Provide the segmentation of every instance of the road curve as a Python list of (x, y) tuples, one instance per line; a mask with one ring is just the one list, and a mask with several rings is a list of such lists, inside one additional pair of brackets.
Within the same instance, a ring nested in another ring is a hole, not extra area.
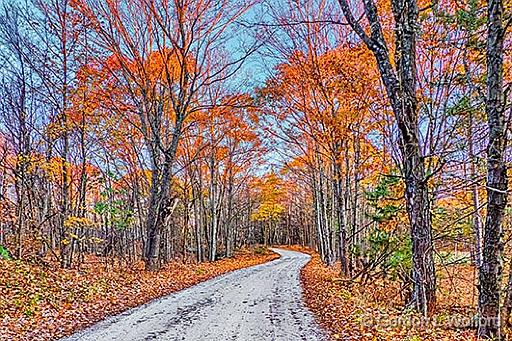
[(282, 257), (271, 262), (232, 272), (201, 283), (194, 286), (109, 318), (85, 330), (62, 340), (69, 341), (140, 340), (188, 340), (192, 341), (207, 340), (223, 341), (232, 340), (254, 341), (259, 340), (304, 340), (313, 341), (326, 339), (325, 335), (315, 322), (311, 313), (303, 304), (299, 275), (300, 269), (309, 261), (309, 256), (302, 253), (279, 249), (273, 249)]

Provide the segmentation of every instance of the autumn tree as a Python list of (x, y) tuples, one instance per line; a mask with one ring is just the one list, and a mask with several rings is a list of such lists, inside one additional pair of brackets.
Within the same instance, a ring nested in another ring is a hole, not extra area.
[(503, 83), (503, 72), (504, 41), (507, 27), (503, 20), (503, 0), (490, 0), (487, 5), (487, 51), (486, 55), (487, 75), (487, 89), (485, 107), (489, 132), (489, 139), (487, 149), (487, 211), (484, 229), (483, 250), (483, 258), (480, 273), (479, 302), (478, 300), (479, 318), (478, 335), (483, 338), (490, 339), (501, 339), (501, 286), (500, 281), (502, 273), (501, 255), (503, 248), (502, 233), (502, 223), (507, 200), (508, 181), (505, 157), (507, 120), (506, 116)]
[(404, 177), (406, 185), (406, 198), (411, 228), (411, 235), (413, 243), (413, 275), (414, 287), (413, 304), (418, 311), (425, 315), (432, 313), (435, 308), (436, 300), (436, 281), (434, 264), (430, 207), (427, 182), (428, 178), (425, 171), (424, 155), (422, 155), (419, 136), (417, 88), (416, 61), (416, 31), (418, 23), (418, 6), (415, 0), (403, 0), (392, 1), (391, 6), (394, 19), (395, 44), (394, 49), (395, 56), (393, 65), (389, 47), (384, 34), (376, 3), (372, 0), (363, 1), (364, 14), (369, 26), (369, 34), (356, 18), (347, 0), (340, 0), (339, 4), (349, 24), (359, 37), (374, 54), (392, 108), (400, 131), (400, 144)]
[(212, 105), (202, 99), (208, 87), (230, 77), (252, 51), (252, 47), (240, 54), (230, 57), (222, 53), (222, 46), (233, 40), (233, 22), (249, 8), (250, 3), (240, 3), (235, 6), (227, 0), (220, 3), (187, 1), (155, 2), (137, 1), (129, 4), (119, 1), (98, 2), (84, 1), (75, 3), (75, 7), (87, 17), (96, 33), (95, 43), (113, 57), (116, 65), (111, 71), (112, 77), (124, 83), (130, 99), (131, 110), (135, 115), (134, 123), (144, 137), (145, 149), (151, 161), (151, 186), (147, 217), (145, 222), (147, 235), (145, 249), (146, 268), (157, 269), (160, 232), (173, 204), (169, 190), (175, 164), (176, 154), (185, 127), (184, 122), (191, 113)]
[[(376, 74), (363, 69), (362, 59), (372, 63), (371, 57), (363, 47), (340, 41), (340, 46), (322, 54), (318, 51), (325, 48), (325, 39), (312, 37), (306, 51), (293, 51), (286, 62), (278, 65), (276, 74), (261, 92), (262, 98), (266, 105), (264, 109), (268, 115), (269, 134), (278, 141), (278, 152), (283, 158), (298, 161), (308, 170), (308, 181), (312, 189), (316, 215), (318, 246), (323, 260), (330, 264), (340, 258), (343, 273), (351, 275), (353, 265), (350, 252), (351, 242), (358, 233), (362, 224), (359, 204), (363, 193), (361, 183), (370, 164), (383, 165), (378, 161), (382, 151), (371, 141), (369, 133), (373, 132), (375, 141), (384, 138), (379, 128), (386, 115), (379, 99)], [(316, 31), (313, 27), (305, 30), (311, 33)], [(290, 165), (299, 163), (284, 161)], [(295, 171), (300, 171), (295, 167), (289, 167)]]
[(285, 208), (282, 202), (285, 196), (284, 182), (273, 171), (264, 177), (259, 182), (255, 184), (257, 196), (258, 205), (250, 218), (261, 223), (261, 242), (266, 245), (271, 245), (277, 241), (277, 225), (285, 210)]
[[(39, 0), (29, 2), (23, 5), (5, 3), (1, 23), (1, 31), (6, 63), (4, 67), (5, 74), (14, 75), (6, 79), (6, 85), (14, 86), (18, 89), (12, 93), (11, 103), (20, 116), (21, 145), (31, 146), (30, 151), (25, 147), (21, 150), (14, 150), (21, 160), (15, 167), (20, 169), (21, 178), (30, 177), (32, 185), (28, 192), (24, 190), (18, 192), (20, 200), (26, 202), (18, 204), (19, 213), (17, 223), (20, 232), (27, 229), (25, 222), (28, 213), (32, 218), (32, 222), (36, 222), (31, 228), (33, 233), (41, 232), (40, 238), (43, 242), (41, 252), (48, 248), (53, 248), (55, 241), (60, 249), (59, 257), (62, 267), (70, 267), (72, 260), (72, 242), (65, 225), (66, 220), (73, 214), (72, 210), (69, 160), (73, 151), (71, 145), (70, 99), (73, 93), (74, 73), (79, 69), (79, 60), (86, 49), (86, 44), (78, 43), (85, 34), (82, 22), (67, 0), (52, 2)], [(59, 176), (54, 183), (47, 181), (44, 174), (49, 167), (51, 160), (58, 161)], [(3, 109), (3, 117), (9, 121), (14, 112)], [(59, 188), (58, 195), (52, 199), (52, 191)], [(58, 229), (58, 240), (53, 239), (55, 229)], [(53, 213), (54, 208), (58, 209), (60, 213)], [(31, 212), (21, 214), (25, 209)], [(27, 199), (32, 205), (26, 205)], [(20, 144), (15, 141), (12, 146)], [(21, 182), (28, 184), (25, 179)]]

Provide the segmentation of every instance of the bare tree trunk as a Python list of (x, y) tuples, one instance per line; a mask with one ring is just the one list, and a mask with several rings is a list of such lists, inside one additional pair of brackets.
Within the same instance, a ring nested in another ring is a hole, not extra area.
[(313, 172), (312, 176), (313, 180), (313, 186), (312, 184), (313, 189), (314, 211), (316, 230), (317, 228), (318, 244), (319, 252), (322, 260), (326, 262), (327, 254), (325, 248), (324, 236), (323, 232), (322, 223), (322, 217), (321, 212), (322, 214), (320, 195), (319, 193), (321, 189), (318, 188), (318, 184), (316, 180), (316, 176)]
[[(202, 262), (204, 259), (203, 253), (202, 232), (202, 221), (200, 212), (201, 208), (202, 194), (199, 185), (192, 183), (193, 202), (192, 204), (194, 216), (193, 220), (195, 237), (196, 251), (197, 262)], [(192, 182), (195, 180), (191, 179)]]
[(226, 225), (226, 257), (232, 257), (234, 250), (234, 242), (235, 236), (234, 229), (234, 225), (236, 225), (236, 221), (233, 225), (234, 214), (233, 209), (233, 201), (234, 197), (233, 188), (233, 180), (234, 182), (232, 171), (232, 166), (230, 162), (229, 169), (228, 183), (227, 196), (227, 209), (225, 225)]
[[(359, 127), (358, 125), (357, 133), (354, 137), (354, 185), (353, 192), (351, 209), (352, 215), (351, 217), (352, 221), (350, 232), (350, 245), (352, 246), (356, 245), (356, 237), (360, 234), (359, 227), (359, 223), (358, 214), (360, 210), (359, 203), (359, 190), (361, 178), (359, 171), (361, 160), (361, 151), (360, 134)], [(352, 253), (349, 253), (349, 265), (348, 267), (349, 273), (351, 276), (354, 270), (353, 258)]]
[(327, 201), (324, 180), (325, 176), (322, 167), (321, 163), (319, 163), (319, 181), (318, 186), (319, 190), (318, 194), (319, 198), (319, 205), (320, 219), (319, 219), (322, 237), (324, 244), (323, 248), (324, 250), (324, 261), (330, 266), (333, 262), (332, 251), (332, 247), (331, 242), (332, 242), (330, 230), (329, 219), (327, 212)]
[(168, 149), (165, 153), (161, 173), (158, 166), (158, 159), (154, 156), (154, 168), (152, 176), (152, 181), (148, 211), (148, 215), (145, 223), (147, 236), (146, 245), (144, 256), (146, 270), (154, 271), (158, 269), (159, 265), (158, 258), (159, 260), (160, 233), (163, 225), (169, 213), (170, 204), (169, 197), (172, 175), (172, 168), (177, 150), (181, 133), (181, 128), (183, 121), (182, 115), (178, 115), (176, 126), (173, 135), (171, 143)]
[(218, 226), (217, 207), (217, 183), (215, 171), (215, 160), (212, 148), (212, 154), (210, 157), (210, 164), (209, 162), (210, 170), (210, 198), (209, 202), (210, 208), (210, 231), (208, 241), (209, 246), (208, 261), (215, 261), (216, 257), (217, 249), (217, 230)]
[(61, 126), (63, 130), (63, 148), (61, 154), (62, 179), (61, 196), (61, 246), (60, 250), (61, 264), (62, 269), (71, 267), (72, 260), (70, 257), (69, 252), (72, 241), (67, 239), (68, 231), (67, 233), (65, 223), (69, 214), (69, 196), (70, 186), (68, 178), (70, 177), (68, 164), (69, 146), (69, 131), (67, 114), (68, 102), (68, 60), (67, 37), (67, 30), (66, 26), (67, 22), (67, 3), (65, 3), (63, 9), (60, 25), (61, 25), (61, 35), (60, 37), (62, 57), (62, 70), (63, 80), (61, 97), (62, 95), (62, 101), (60, 111)]
[(346, 205), (346, 201), (348, 188), (343, 189), (343, 185), (340, 162), (340, 158), (336, 158), (334, 165), (334, 177), (333, 182), (335, 202), (335, 206), (338, 229), (338, 241), (339, 257), (341, 265), (341, 274), (348, 275), (347, 243)]
[(407, 209), (411, 227), (411, 236), (413, 247), (413, 275), (414, 285), (413, 304), (416, 309), (424, 315), (430, 314), (434, 311), (436, 302), (436, 282), (433, 252), (430, 210), (427, 181), (425, 171), (424, 158), (419, 144), (418, 115), (416, 93), (416, 35), (418, 12), (416, 0), (392, 0), (392, 7), (395, 23), (395, 54), (396, 70), (392, 65), (388, 47), (384, 36), (375, 2), (371, 0), (363, 0), (365, 15), (371, 25), (369, 36), (351, 11), (347, 0), (338, 0), (345, 16), (349, 24), (375, 56), (380, 73), (397, 122), (400, 133), (400, 147), (402, 154), (402, 165), (406, 188), (405, 192)]
[(478, 179), (477, 167), (473, 139), (473, 115), (471, 110), (469, 114), (468, 130), (468, 134), (467, 138), (468, 142), (468, 149), (470, 161), (469, 169), (470, 171), (470, 178), (472, 182), (471, 186), (471, 190), (473, 209), (472, 219), (473, 221), (473, 228), (475, 236), (475, 263), (477, 268), (479, 269), (482, 263), (482, 245), (483, 237), (482, 220), (480, 212), (480, 200), (478, 190), (477, 177)]
[(507, 200), (508, 180), (505, 159), (506, 137), (506, 125), (503, 94), (503, 54), (504, 30), (502, 21), (503, 5), (502, 0), (489, 0), (488, 5), (487, 69), (487, 85), (486, 110), (489, 132), (489, 139), (487, 149), (487, 214), (484, 229), (483, 252), (483, 261), (480, 270), (479, 300), (478, 301), (479, 319), (478, 336), (485, 339), (501, 339), (500, 299), (501, 295), (500, 282), (502, 274), (502, 267), (501, 260), (503, 249), (502, 232), (502, 223)]

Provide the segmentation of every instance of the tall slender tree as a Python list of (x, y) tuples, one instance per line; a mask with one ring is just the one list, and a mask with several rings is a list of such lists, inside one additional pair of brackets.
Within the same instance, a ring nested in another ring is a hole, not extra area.
[(363, 0), (364, 13), (369, 25), (369, 34), (355, 17), (347, 0), (339, 0), (340, 6), (349, 24), (359, 37), (374, 54), (400, 133), (400, 147), (402, 155), (402, 169), (406, 187), (405, 193), (407, 209), (410, 222), (413, 253), (413, 278), (414, 290), (412, 303), (416, 309), (424, 315), (432, 314), (436, 304), (436, 282), (433, 249), (429, 196), (424, 158), (420, 144), (419, 135), (418, 108), (416, 93), (416, 40), (418, 25), (418, 6), (416, 0), (392, 0), (391, 4), (394, 20), (395, 45), (394, 49), (395, 55), (393, 64), (378, 12), (376, 3), (372, 0)]
[(487, 150), (487, 214), (484, 228), (483, 251), (483, 260), (480, 270), (480, 280), (478, 305), (479, 317), (478, 336), (487, 339), (501, 339), (501, 319), (500, 310), (502, 266), (501, 261), (503, 246), (502, 236), (503, 232), (502, 225), (507, 200), (508, 180), (505, 160), (506, 138), (506, 132), (505, 103), (503, 85), (503, 63), (505, 30), (503, 22), (503, 0), (489, 0), (488, 4), (487, 37), (487, 93), (485, 105), (489, 135)]

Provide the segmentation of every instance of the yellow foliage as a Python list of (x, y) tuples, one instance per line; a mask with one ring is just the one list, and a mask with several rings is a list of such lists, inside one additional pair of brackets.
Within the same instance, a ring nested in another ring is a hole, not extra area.
[(277, 203), (263, 202), (259, 207), (251, 216), (251, 219), (257, 221), (274, 221), (278, 220), (281, 214), (285, 212), (285, 207), (282, 205)]
[(82, 217), (69, 216), (64, 222), (64, 227), (69, 228), (84, 226), (88, 226), (92, 225), (92, 223), (88, 218)]
[(283, 182), (273, 171), (256, 184), (260, 204), (256, 210), (251, 214), (251, 219), (255, 221), (276, 221), (285, 211), (285, 206), (282, 204), (286, 193), (283, 187)]

